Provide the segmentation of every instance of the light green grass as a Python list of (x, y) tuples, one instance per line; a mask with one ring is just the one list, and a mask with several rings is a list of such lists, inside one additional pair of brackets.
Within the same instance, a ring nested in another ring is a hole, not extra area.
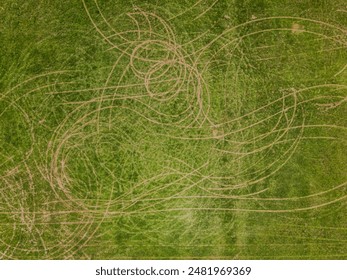
[(343, 1), (183, 1), (179, 4), (175, 1), (72, 1), (14, 1), (2, 0), (0, 8), (0, 258), (5, 259), (345, 259), (347, 250), (346, 187), (346, 120), (347, 66), (346, 6)]

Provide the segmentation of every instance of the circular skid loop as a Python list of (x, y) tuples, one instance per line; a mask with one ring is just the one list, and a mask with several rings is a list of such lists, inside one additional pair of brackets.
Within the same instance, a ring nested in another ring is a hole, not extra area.
[[(49, 157), (49, 182), (58, 199), (64, 203), (67, 201), (79, 208), (90, 211), (97, 217), (102, 216), (107, 210), (111, 202), (116, 199), (124, 190), (125, 186), (120, 183), (128, 180), (123, 177), (123, 168), (131, 159), (135, 146), (131, 138), (133, 132), (123, 124), (119, 123), (120, 117), (113, 106), (112, 106), (91, 111), (81, 116), (76, 112), (74, 121), (61, 126), (56, 132), (52, 141), (51, 150)], [(114, 114), (118, 114), (116, 118)]]

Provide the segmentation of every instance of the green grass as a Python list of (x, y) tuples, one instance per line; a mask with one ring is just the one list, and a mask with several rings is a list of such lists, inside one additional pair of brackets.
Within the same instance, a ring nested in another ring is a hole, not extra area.
[(347, 246), (346, 189), (346, 118), (347, 66), (346, 6), (343, 0), (331, 1), (181, 1), (113, 1), (16, 1), (2, 0), (0, 7), (0, 258), (5, 259), (346, 259)]

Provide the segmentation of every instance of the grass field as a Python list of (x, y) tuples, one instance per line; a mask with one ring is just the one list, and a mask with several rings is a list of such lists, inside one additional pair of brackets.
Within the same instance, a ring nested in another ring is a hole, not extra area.
[(13, 1), (1, 0), (0, 5), (0, 259), (347, 259), (347, 253), (347, 20), (347, 6), (345, 0), (207, 0), (163, 1), (135, 0), (127, 1), (105, 0), (48, 1), (40, 0)]

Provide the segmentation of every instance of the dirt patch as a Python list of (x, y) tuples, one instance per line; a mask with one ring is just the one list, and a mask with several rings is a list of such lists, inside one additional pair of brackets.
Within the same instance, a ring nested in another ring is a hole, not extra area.
[(301, 25), (297, 23), (293, 23), (292, 28), (291, 26), (292, 33), (299, 34), (297, 33), (301, 33), (305, 31), (304, 26)]

